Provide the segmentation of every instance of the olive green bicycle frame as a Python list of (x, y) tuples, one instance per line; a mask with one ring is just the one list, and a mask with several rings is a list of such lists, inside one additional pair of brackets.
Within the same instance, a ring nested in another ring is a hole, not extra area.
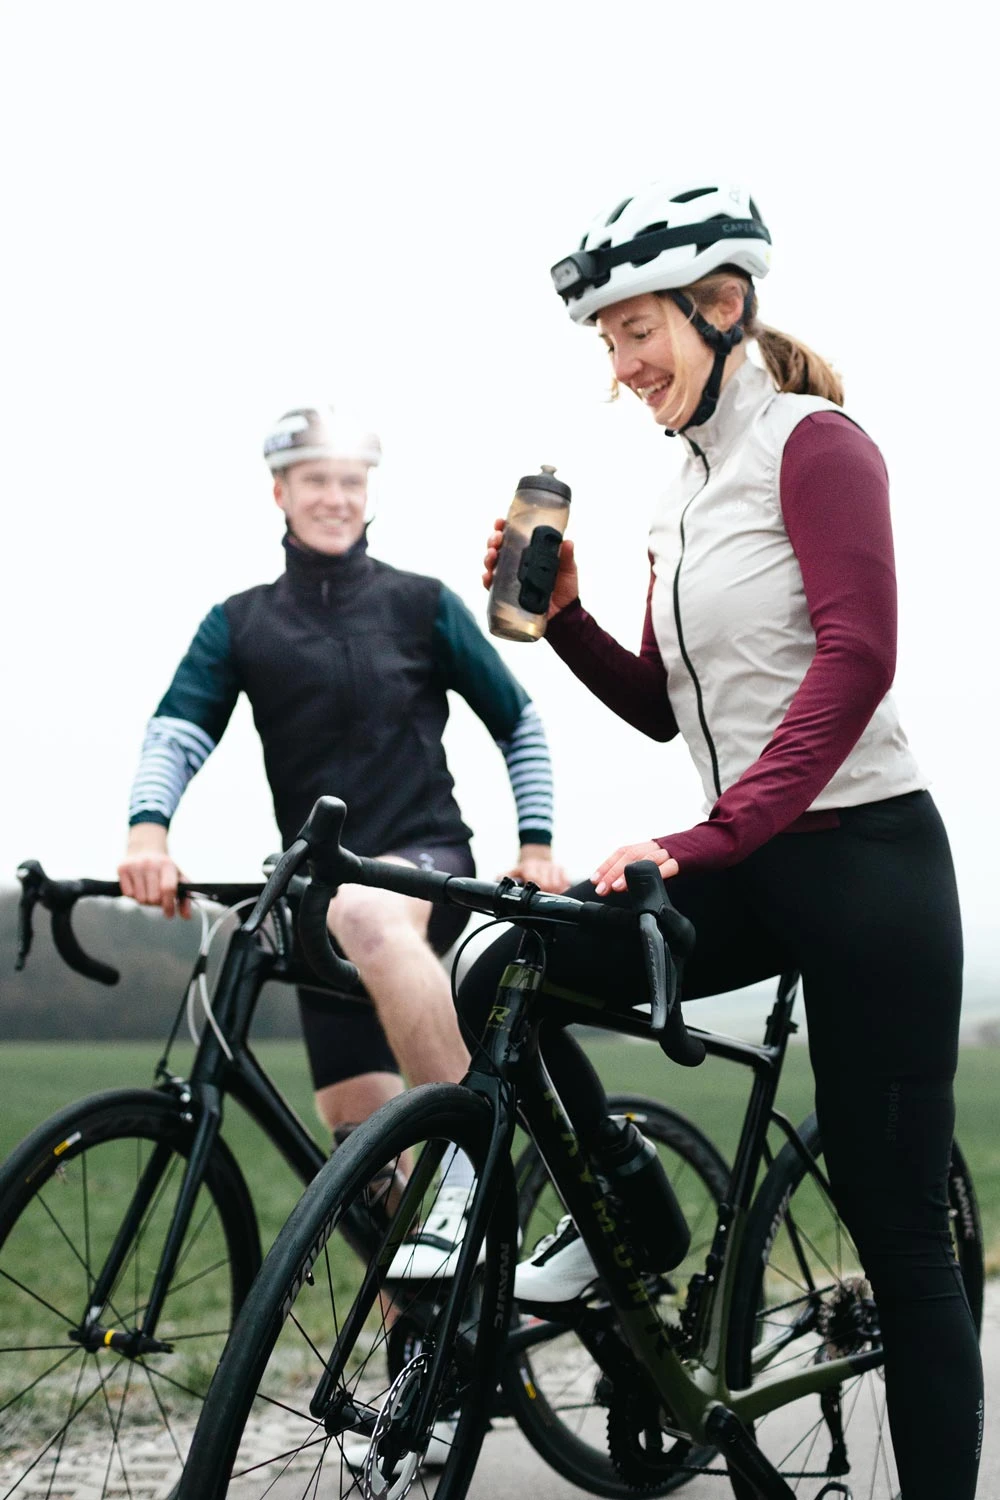
[[(632, 1352), (653, 1384), (668, 1418), (664, 1429), (676, 1436), (724, 1446), (712, 1417), (732, 1413), (744, 1425), (806, 1395), (822, 1392), (882, 1363), (881, 1349), (826, 1361), (799, 1372), (763, 1376), (752, 1389), (732, 1390), (727, 1381), (727, 1340), (733, 1293), (743, 1233), (761, 1162), (770, 1163), (767, 1128), (775, 1122), (797, 1146), (816, 1180), (826, 1189), (824, 1173), (774, 1103), (788, 1037), (797, 1029), (790, 1018), (799, 976), (784, 976), (761, 1046), (690, 1028), (711, 1054), (752, 1068), (753, 1081), (726, 1199), (721, 1205), (702, 1283), (696, 1326), (683, 1359), (673, 1347), (643, 1277), (634, 1266), (625, 1240), (570, 1119), (546, 1071), (537, 1040), (542, 1021), (579, 1022), (638, 1037), (652, 1035), (643, 1013), (614, 1011), (602, 1002), (544, 982), (538, 968), (519, 957), (504, 973), (483, 1039), (484, 1061), (474, 1063), (465, 1083), (488, 1097), (495, 1108), (490, 1160), (510, 1145), (517, 1111), (525, 1121), (550, 1173), (589, 1250)], [(564, 1325), (549, 1324), (510, 1334), (512, 1345), (540, 1344)], [(763, 1371), (797, 1334), (795, 1329), (775, 1339), (759, 1353), (754, 1369)], [(792, 1493), (763, 1458), (756, 1475), (778, 1496)], [(497, 1087), (498, 1075), (516, 1086), (516, 1106), (509, 1102), (510, 1091)], [(739, 1469), (738, 1450), (729, 1454)], [(478, 1241), (475, 1221), (469, 1236)], [(739, 1446), (753, 1440), (742, 1433)]]

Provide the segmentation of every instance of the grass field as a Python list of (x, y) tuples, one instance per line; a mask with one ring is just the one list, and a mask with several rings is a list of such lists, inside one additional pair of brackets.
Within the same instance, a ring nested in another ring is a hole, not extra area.
[[(206, 1188), (194, 1212), (195, 1242), (187, 1244), (157, 1332), (164, 1338), (185, 1340), (164, 1357), (154, 1355), (138, 1364), (95, 1360), (67, 1342), (66, 1328), (75, 1326), (85, 1289), (84, 1260), (66, 1232), (71, 1223), (88, 1260), (100, 1264), (154, 1144), (136, 1142), (131, 1126), (126, 1139), (109, 1139), (77, 1161), (72, 1150), (56, 1166), (51, 1145), (43, 1155), (54, 1173), (5, 1247), (0, 1284), (0, 1355), (0, 1411), (9, 1400), (0, 1452), (41, 1442), (64, 1421), (67, 1400), (81, 1415), (73, 1430), (84, 1440), (112, 1410), (141, 1425), (168, 1414), (172, 1421), (189, 1422), (220, 1355), (229, 1322), (229, 1261), (218, 1215)], [(64, 1105), (99, 1090), (149, 1084), (158, 1050), (147, 1043), (92, 1044), (9, 1043), (0, 1054), (0, 1159), (39, 1123)], [(588, 1047), (608, 1089), (657, 1096), (691, 1117), (732, 1157), (749, 1086), (750, 1071), (714, 1059), (690, 1072), (668, 1065), (654, 1046), (599, 1038)], [(967, 1048), (962, 1055), (958, 1086), (959, 1132), (978, 1188), (991, 1270), (1000, 1273), (1000, 1145), (994, 1121), (999, 1048)], [(266, 1250), (302, 1191), (286, 1164), (234, 1103), (227, 1109), (224, 1133), (249, 1182)], [(176, 1178), (167, 1181), (145, 1218), (142, 1245), (127, 1263), (106, 1314), (112, 1324), (132, 1326), (148, 1295), (148, 1283), (168, 1224)], [(264, 1042), (255, 1050), (290, 1102), (308, 1122), (314, 1117), (303, 1052), (296, 1042)], [(812, 1108), (812, 1084), (805, 1047), (795, 1045), (789, 1052), (777, 1105), (796, 1120)], [(331, 1273), (338, 1286), (356, 1279), (361, 1265), (337, 1238), (331, 1242)], [(712, 1216), (704, 1202), (696, 1217), (705, 1224), (675, 1280), (681, 1285), (703, 1259)], [(690, 1223), (698, 1182), (674, 1180)], [(806, 1227), (816, 1243), (829, 1222), (821, 1203), (815, 1224)], [(172, 1063), (181, 1072), (190, 1060), (190, 1050), (177, 1052)], [(554, 1200), (538, 1203), (541, 1216), (559, 1212)], [(551, 1225), (535, 1218), (527, 1242)], [(292, 1380), (296, 1366), (285, 1360), (281, 1379)], [(88, 1206), (82, 1218), (73, 1207), (85, 1199)]]
[[(98, 1089), (149, 1084), (158, 1050), (148, 1043), (101, 1044), (8, 1043), (0, 1053), (0, 1160), (39, 1122), (65, 1104)], [(652, 1094), (691, 1116), (731, 1158), (745, 1103), (749, 1072), (711, 1057), (700, 1069), (684, 1070), (668, 1065), (654, 1046), (598, 1038), (589, 1048), (608, 1089)], [(964, 1047), (957, 1082), (958, 1132), (977, 1186), (991, 1271), (1000, 1273), (1000, 1135), (996, 1128), (1000, 1047)], [(270, 1243), (299, 1196), (300, 1186), (282, 1160), (235, 1104), (229, 1104), (224, 1131), (248, 1179), (257, 1208), (265, 1246)], [(296, 1042), (263, 1042), (255, 1051), (294, 1107), (311, 1126), (315, 1119), (302, 1047)], [(812, 1079), (804, 1046), (790, 1048), (777, 1105), (796, 1120), (812, 1109)], [(181, 1072), (191, 1053), (178, 1050), (174, 1064)]]

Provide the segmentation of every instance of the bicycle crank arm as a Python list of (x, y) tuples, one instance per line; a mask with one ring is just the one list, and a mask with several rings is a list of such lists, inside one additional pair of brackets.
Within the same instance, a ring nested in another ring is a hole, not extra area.
[(720, 1404), (709, 1410), (704, 1426), (706, 1439), (716, 1446), (735, 1472), (756, 1487), (761, 1500), (795, 1500), (794, 1492), (764, 1456), (753, 1437), (734, 1412)]

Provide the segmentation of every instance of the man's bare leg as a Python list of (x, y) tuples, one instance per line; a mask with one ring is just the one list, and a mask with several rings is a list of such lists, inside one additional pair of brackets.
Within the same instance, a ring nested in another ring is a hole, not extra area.
[(460, 1035), (447, 975), (425, 939), (431, 904), (391, 892), (357, 886), (343, 886), (329, 906), (328, 925), (346, 955), (355, 964), (374, 1004), (389, 1043), (410, 1085), (436, 1081), (460, 1081), (468, 1067), (468, 1053)]
[(397, 1073), (371, 1072), (345, 1079), (317, 1090), (315, 1100), (318, 1115), (332, 1132), (340, 1125), (359, 1123), (367, 1118), (383, 1104), (403, 1091), (405, 1083)]

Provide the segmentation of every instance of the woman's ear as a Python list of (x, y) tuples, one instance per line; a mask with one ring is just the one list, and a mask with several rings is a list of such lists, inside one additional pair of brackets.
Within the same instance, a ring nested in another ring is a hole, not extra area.
[(746, 290), (745, 285), (735, 277), (725, 282), (719, 289), (717, 299), (710, 311), (705, 314), (709, 321), (725, 333), (743, 318)]
[(283, 511), (287, 511), (285, 495), (285, 485), (280, 477), (275, 477), (273, 487), (273, 495), (276, 505)]

